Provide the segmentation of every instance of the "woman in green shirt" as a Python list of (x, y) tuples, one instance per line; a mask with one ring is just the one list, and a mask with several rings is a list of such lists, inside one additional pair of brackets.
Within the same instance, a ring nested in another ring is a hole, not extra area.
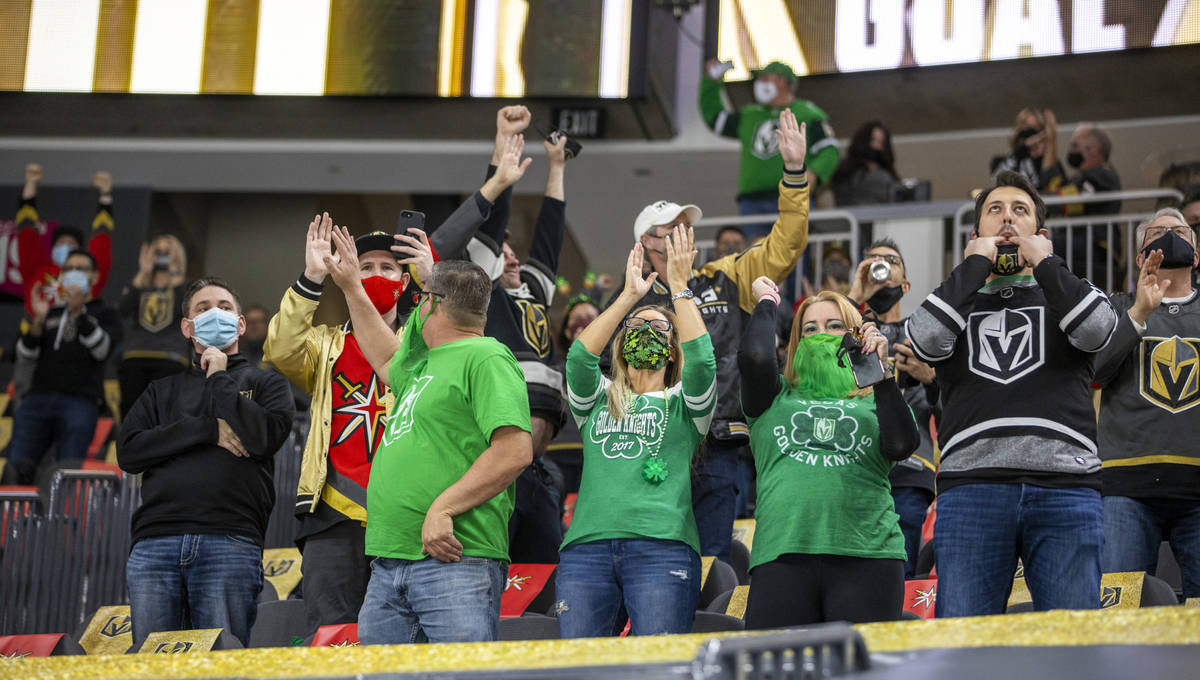
[[(716, 397), (714, 351), (695, 300), (687, 287), (695, 254), (691, 228), (679, 224), (665, 241), (673, 312), (658, 306), (633, 307), (649, 292), (657, 274), (643, 278), (643, 250), (639, 243), (629, 255), (625, 288), (610, 306), (577, 336), (567, 355), (566, 372), (569, 404), (583, 438), (583, 473), (572, 524), (564, 539), (556, 583), (560, 635), (565, 638), (614, 635), (622, 603), (630, 617), (632, 635), (690, 632), (700, 588), (699, 538), (691, 504), (690, 468), (692, 455), (707, 432)], [(599, 355), (620, 325), (612, 347), (613, 380), (604, 379), (599, 368)]]
[(840, 350), (844, 336), (851, 331), (863, 339), (861, 352), (874, 354), (886, 365), (887, 341), (871, 322), (864, 323), (858, 310), (846, 297), (828, 290), (808, 298), (797, 311), (788, 344), (784, 375), (778, 374), (775, 335), (778, 294), (774, 283), (762, 276), (752, 286), (759, 300), (745, 331), (739, 351), (743, 408), (751, 428), (751, 445), (758, 475), (757, 524), (751, 562), (751, 586), (746, 615), (747, 629), (773, 628), (840, 620), (862, 622), (899, 619), (903, 601), (905, 546), (890, 492), (888, 474), (893, 464), (909, 455), (920, 442), (914, 420), (892, 376), (864, 390), (857, 387), (849, 359)]

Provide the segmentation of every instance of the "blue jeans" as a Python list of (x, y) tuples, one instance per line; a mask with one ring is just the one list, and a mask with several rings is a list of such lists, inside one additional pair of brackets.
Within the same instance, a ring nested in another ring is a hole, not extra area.
[(1006, 610), (1018, 557), (1022, 558), (1026, 582), (1036, 610), (1065, 609), (1095, 609), (1099, 607), (1101, 572), (1100, 555), (1103, 542), (1102, 507), (1099, 491), (1084, 488), (1052, 489), (1025, 484), (965, 484), (939, 493), (934, 543), (938, 580), (937, 617), (1001, 614)]
[(1104, 572), (1143, 571), (1153, 573), (1157, 567), (1160, 545), (1163, 540), (1169, 541), (1181, 571), (1184, 597), (1200, 597), (1200, 501), (1156, 499), (1137, 499), (1121, 496), (1107, 496), (1103, 498), (1105, 543), (1103, 558)]
[(893, 498), (895, 510), (899, 517), (899, 524), (904, 536), (907, 557), (904, 570), (905, 579), (912, 579), (915, 574), (919, 552), (921, 547), (921, 535), (928, 508), (934, 498), (928, 490), (914, 487), (898, 487), (892, 489), (891, 494)]
[(678, 634), (690, 632), (699, 598), (701, 570), (699, 557), (687, 544), (677, 541), (642, 538), (628, 539), (603, 539), (574, 545), (561, 552), (556, 583), (559, 630), (562, 638), (600, 637), (613, 635), (622, 602), (629, 615), (632, 635)]
[(93, 437), (98, 417), (97, 403), (89, 398), (58, 393), (31, 391), (24, 396), (14, 416), (12, 437), (9, 448), (8, 463), (14, 470), (19, 484), (34, 484), (38, 466), (52, 443), (56, 448), (55, 461), (83, 460)]
[(364, 601), (358, 616), (358, 634), (361, 644), (393, 644), (427, 642), (472, 642), (497, 640), (501, 598), (507, 578), (507, 565), (499, 560), (464, 555), (459, 562), (443, 563), (431, 558), (416, 561), (381, 557), (371, 562), (371, 575)]
[(692, 472), (692, 505), (699, 535), (701, 554), (705, 556), (715, 556), (727, 563), (731, 563), (732, 530), (737, 510), (737, 494), (736, 485), (738, 453), (742, 445), (709, 438), (707, 449), (699, 459)]
[(262, 587), (262, 547), (252, 538), (226, 535), (188, 534), (140, 539), (132, 548), (126, 567), (126, 580), (130, 597), (134, 647), (138, 648), (151, 632), (178, 630), (224, 628), (247, 647), (257, 612), (257, 599)]
[[(764, 215), (777, 214), (779, 210), (777, 198), (759, 199), (739, 198), (738, 203), (738, 215)], [(761, 236), (766, 236), (771, 230), (773, 226), (773, 219), (762, 223), (740, 225), (748, 246)]]

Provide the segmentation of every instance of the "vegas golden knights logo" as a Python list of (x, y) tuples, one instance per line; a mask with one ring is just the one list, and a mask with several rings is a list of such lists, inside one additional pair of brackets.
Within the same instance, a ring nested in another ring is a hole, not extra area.
[(296, 560), (292, 559), (277, 559), (267, 561), (264, 568), (264, 575), (267, 577), (275, 577), (280, 576), (289, 572), (295, 564)]
[(1121, 601), (1123, 588), (1120, 586), (1102, 586), (1100, 608), (1110, 608), (1119, 605)]
[(163, 290), (155, 290), (142, 293), (139, 303), (139, 325), (147, 331), (153, 333), (160, 331), (167, 327), (171, 322), (175, 302), (173, 289), (169, 288)]
[(173, 654), (185, 653), (191, 650), (193, 642), (175, 641), (177, 642), (164, 642), (160, 644), (154, 649), (154, 653)]
[(548, 318), (544, 307), (529, 300), (517, 299), (515, 301), (521, 310), (523, 322), (523, 331), (526, 342), (538, 352), (539, 357), (544, 358), (548, 356), (550, 351), (550, 334)]
[(1173, 337), (1167, 338), (1144, 337), (1141, 344), (1140, 369), (1139, 381), (1141, 394), (1151, 403), (1173, 413), (1182, 412), (1200, 403), (1200, 339)]
[(121, 615), (110, 616), (100, 629), (100, 635), (106, 637), (112, 638), (131, 633), (131, 616), (127, 614)]

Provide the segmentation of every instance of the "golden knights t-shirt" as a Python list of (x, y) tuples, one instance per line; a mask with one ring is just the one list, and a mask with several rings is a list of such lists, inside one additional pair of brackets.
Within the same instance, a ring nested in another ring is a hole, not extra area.
[[(494, 429), (512, 425), (530, 431), (530, 417), (524, 377), (511, 352), (495, 339), (483, 337), (455, 341), (429, 349), (426, 365), (406, 384), (399, 384), (399, 363), (395, 357), (389, 369), (390, 384), (397, 397), (372, 466), (367, 494), (368, 519), (364, 549), (369, 555), (412, 560), (423, 560), (421, 532), (426, 513), (436, 497), (460, 479), (489, 446)], [(514, 505), (514, 488), (511, 484), (505, 491), (453, 519), (455, 537), (463, 544), (463, 554), (508, 561), (508, 521)]]
[(751, 445), (758, 473), (756, 516), (758, 520), (750, 566), (754, 567), (789, 553), (841, 555), (854, 557), (906, 559), (905, 547), (887, 480), (892, 464), (880, 451), (878, 422), (873, 397), (816, 400), (800, 397), (786, 383), (766, 412), (751, 421)]

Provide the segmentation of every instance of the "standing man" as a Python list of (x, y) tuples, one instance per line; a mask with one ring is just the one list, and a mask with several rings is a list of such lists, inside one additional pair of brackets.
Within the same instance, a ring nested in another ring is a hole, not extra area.
[(50, 300), (41, 295), (31, 295), (27, 300), (32, 308), (32, 321), (24, 325), (16, 347), (18, 358), (32, 365), (31, 385), (14, 414), (12, 438), (9, 448), (9, 465), (13, 468), (17, 484), (34, 484), (39, 463), (52, 444), (58, 461), (84, 460), (93, 435), (103, 397), (104, 365), (121, 336), (117, 314), (92, 294), (99, 276), (96, 258), (86, 250), (74, 250), (64, 258), (61, 273), (61, 301), (51, 306)]
[(532, 460), (529, 409), (523, 373), (507, 347), (483, 334), (493, 282), (475, 263), (445, 260), (435, 265), (401, 342), (377, 314), (357, 278), (358, 263), (347, 231), (332, 234), (338, 257), (325, 256), (326, 267), (345, 294), (364, 357), (398, 394), (373, 467), (368, 490), (368, 520), (365, 542), (366, 553), (376, 557), (359, 619), (359, 639), (366, 644), (480, 641), (497, 639), (501, 595), (506, 583), (508, 555), (508, 522), (513, 506), (513, 482)]
[[(303, 275), (285, 292), (278, 312), (270, 321), (263, 358), (312, 397), (312, 419), (302, 458), (296, 505), (301, 527), (297, 541), (304, 555), (304, 593), (310, 626), (356, 622), (366, 591), (371, 569), (365, 550), (367, 484), (393, 400), (384, 375), (376, 375), (362, 350), (356, 324), (351, 321), (336, 327), (312, 324), (328, 272), (323, 258), (331, 252), (333, 223), (327, 213), (310, 222)], [(447, 242), (465, 242), (488, 216), (499, 195), (522, 176), (511, 163), (501, 164), (497, 172), (444, 222), (426, 242), (423, 232), (394, 236), (378, 231), (355, 240), (359, 281), (380, 321), (397, 336), (412, 307), (418, 281), (426, 280), (433, 262), (431, 243), (440, 253), (462, 248)]]
[[(904, 397), (916, 419), (920, 440), (918, 448), (907, 458), (896, 463), (889, 475), (891, 492), (905, 542), (906, 556), (905, 579), (915, 577), (923, 527), (928, 509), (935, 496), (935, 455), (929, 424), (938, 404), (938, 390), (933, 367), (917, 358), (904, 332), (905, 318), (901, 316), (900, 302), (911, 286), (906, 276), (906, 265), (896, 243), (891, 238), (882, 238), (868, 247), (856, 271), (848, 297), (857, 302), (864, 302), (870, 311), (863, 318), (873, 319), (889, 342), (889, 355), (895, 357), (896, 378)], [(886, 262), (890, 269), (888, 280), (876, 283), (870, 276), (870, 269), (876, 262)]]
[[(804, 127), (788, 109), (780, 113), (776, 144), (783, 159), (784, 175), (779, 184), (778, 211), (780, 215), (767, 237), (744, 251), (715, 260), (694, 271), (686, 290), (675, 295), (694, 296), (714, 343), (717, 360), (718, 401), (710, 428), (693, 471), (692, 502), (699, 532), (701, 556), (716, 556), (729, 564), (736, 507), (735, 477), (739, 450), (748, 445), (748, 429), (741, 408), (737, 349), (741, 339), (743, 321), (758, 303), (750, 286), (760, 275), (781, 281), (793, 271), (808, 239), (809, 186), (805, 161), (807, 149)], [(644, 248), (646, 270), (659, 273), (650, 290), (634, 307), (659, 305), (670, 308), (673, 296), (667, 286), (666, 238), (677, 225), (693, 225), (703, 216), (698, 206), (659, 201), (645, 207), (634, 222), (634, 237)]]
[(180, 329), (195, 350), (189, 371), (154, 381), (145, 389), (121, 425), (117, 461), (125, 472), (142, 475), (142, 504), (132, 517), (132, 547), (126, 570), (135, 648), (154, 631), (223, 628), (248, 646), (262, 583), (262, 544), (275, 497), (273, 483), (274, 455), (287, 439), (294, 418), (293, 399), (286, 380), (279, 374), (254, 367), (238, 353), (238, 342), (246, 327), (239, 297), (222, 279), (208, 277), (190, 284), (182, 302), (185, 313)]
[(1136, 295), (1123, 294), (1113, 297), (1113, 306), (1121, 313), (1113, 340), (1098, 356), (1096, 382), (1103, 386), (1098, 424), (1104, 498), (1104, 572), (1155, 571), (1161, 542), (1169, 541), (1181, 570), (1184, 597), (1200, 597), (1200, 444), (1196, 437), (1196, 407), (1200, 402), (1200, 295), (1192, 286), (1192, 272), (1200, 261), (1195, 248), (1196, 236), (1179, 211), (1166, 207), (1136, 228), (1136, 242), (1140, 250), (1136, 263), (1141, 270)]
[(938, 617), (998, 614), (1005, 612), (1018, 556), (1022, 559), (1035, 610), (1099, 607), (1103, 534), (1095, 419), (1090, 388), (1094, 355), (1109, 343), (1118, 318), (1105, 295), (1070, 272), (1061, 258), (1054, 255), (1044, 226), (1045, 207), (1036, 190), (1022, 174), (1003, 171), (976, 198), (975, 229), (961, 263), (908, 320), (906, 329), (916, 355), (936, 367), (944, 408), (939, 430), (938, 512), (934, 542), (939, 585)]
[[(700, 86), (700, 110), (706, 124), (717, 134), (739, 140), (742, 147), (740, 161), (737, 200), (740, 215), (768, 214), (776, 212), (779, 195), (778, 185), (784, 174), (787, 159), (781, 155), (777, 132), (783, 111), (790, 111), (797, 120), (807, 126), (807, 179), (810, 186), (828, 183), (838, 164), (839, 154), (833, 132), (823, 111), (811, 102), (795, 97), (794, 92), (797, 76), (787, 64), (776, 61), (753, 71), (755, 103), (735, 110), (730, 104), (721, 79), (733, 64), (714, 61), (708, 61)], [(769, 226), (765, 225), (744, 225), (745, 237), (751, 242), (768, 232)]]

